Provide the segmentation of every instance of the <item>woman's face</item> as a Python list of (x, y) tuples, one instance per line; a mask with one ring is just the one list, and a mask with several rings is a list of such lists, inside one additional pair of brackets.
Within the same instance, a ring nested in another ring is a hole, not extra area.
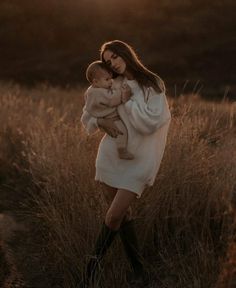
[(121, 75), (125, 73), (126, 69), (126, 64), (122, 57), (119, 56), (113, 52), (109, 50), (107, 50), (103, 53), (103, 57), (106, 64), (116, 73)]

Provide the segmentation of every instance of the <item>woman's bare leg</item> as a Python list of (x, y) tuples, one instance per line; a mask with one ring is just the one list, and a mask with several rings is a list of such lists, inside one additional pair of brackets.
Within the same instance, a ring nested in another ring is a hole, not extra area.
[(117, 192), (117, 188), (112, 187), (107, 185), (108, 184), (102, 183), (101, 184), (103, 189), (102, 190), (103, 194), (108, 205), (109, 205), (109, 207), (112, 202)]
[(118, 189), (116, 194), (106, 214), (105, 220), (105, 224), (111, 229), (114, 230), (118, 230), (124, 218), (128, 212), (128, 210), (131, 204), (136, 198), (136, 194), (128, 190), (122, 189)]
[[(118, 189), (113, 187), (106, 185), (108, 184), (102, 183), (101, 184), (103, 187), (103, 194), (107, 203), (109, 206), (110, 207), (117, 193)], [(124, 221), (128, 221), (132, 219), (132, 208), (129, 206), (126, 212)]]

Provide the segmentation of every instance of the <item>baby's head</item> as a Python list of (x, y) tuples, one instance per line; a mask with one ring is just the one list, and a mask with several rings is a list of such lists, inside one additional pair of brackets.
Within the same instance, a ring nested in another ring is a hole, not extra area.
[(106, 65), (106, 64), (101, 61), (97, 60), (99, 61), (92, 62), (88, 67), (86, 71), (86, 77), (93, 87), (100, 88), (110, 89), (112, 85), (112, 75), (111, 71), (109, 71)]

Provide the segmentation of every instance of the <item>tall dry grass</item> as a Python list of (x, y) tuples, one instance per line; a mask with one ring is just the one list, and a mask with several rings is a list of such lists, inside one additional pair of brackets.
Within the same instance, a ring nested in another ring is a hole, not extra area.
[[(228, 208), (228, 200), (234, 188), (236, 177), (235, 137), (236, 127), (236, 103), (213, 103), (202, 100), (197, 95), (186, 95), (175, 99), (169, 99), (171, 110), (173, 116), (164, 158), (154, 186), (146, 191), (133, 207), (137, 220), (137, 229), (147, 269), (153, 281), (158, 278), (166, 288), (209, 288), (215, 286), (232, 228)], [(91, 137), (87, 136), (81, 127), (80, 118), (83, 102), (83, 88), (62, 90), (54, 87), (40, 86), (31, 90), (5, 84), (0, 87), (0, 120), (2, 124), (0, 130), (0, 153), (1, 165), (0, 169), (1, 189), (14, 189), (18, 193), (28, 193), (28, 202), (23, 203), (22, 213), (38, 220), (40, 224), (38, 228), (46, 239), (42, 243), (42, 254), (45, 260), (45, 264), (54, 275), (62, 275), (58, 281), (65, 287), (73, 287), (73, 275), (81, 273), (88, 257), (107, 208), (103, 195), (103, 187), (94, 182), (94, 163), (99, 142), (102, 136), (100, 132)], [(125, 278), (125, 272), (129, 268), (119, 238), (104, 260), (106, 266), (102, 280), (106, 287), (128, 287)]]

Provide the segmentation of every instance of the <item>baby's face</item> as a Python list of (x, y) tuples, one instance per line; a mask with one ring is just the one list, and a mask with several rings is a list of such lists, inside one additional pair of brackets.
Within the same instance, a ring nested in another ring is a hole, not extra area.
[(94, 78), (94, 83), (96, 87), (102, 88), (109, 89), (112, 87), (112, 75), (108, 72), (104, 70), (100, 70), (97, 74), (95, 80)]

